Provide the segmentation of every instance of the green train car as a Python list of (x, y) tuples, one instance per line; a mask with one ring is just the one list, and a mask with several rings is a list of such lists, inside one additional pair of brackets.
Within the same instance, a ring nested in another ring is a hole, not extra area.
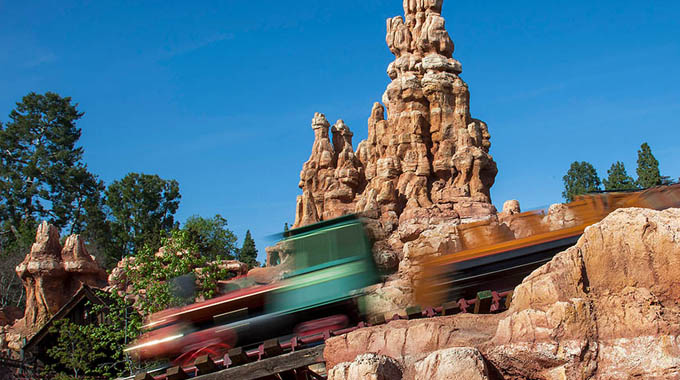
[(378, 272), (371, 251), (371, 243), (366, 235), (364, 225), (356, 215), (349, 215), (291, 230), (284, 233), (283, 241), (290, 250), (293, 270), (287, 274), (284, 280), (286, 284), (272, 293), (267, 309), (271, 313), (293, 313), (303, 310), (313, 309), (354, 298), (360, 290), (377, 282), (379, 278)]
[(363, 313), (362, 289), (377, 282), (379, 278), (371, 251), (371, 243), (367, 237), (362, 221), (353, 214), (288, 231), (282, 236), (289, 256), (281, 268), (285, 268), (287, 274), (280, 281), (258, 285), (246, 278), (235, 281), (230, 292), (216, 298), (178, 308), (169, 309), (152, 315), (147, 326), (150, 330), (126, 350), (141, 359), (176, 358), (175, 363), (188, 364), (200, 354), (209, 352), (218, 359), (230, 348), (237, 347), (251, 348), (271, 338), (311, 337), (325, 331), (335, 331), (360, 321)]

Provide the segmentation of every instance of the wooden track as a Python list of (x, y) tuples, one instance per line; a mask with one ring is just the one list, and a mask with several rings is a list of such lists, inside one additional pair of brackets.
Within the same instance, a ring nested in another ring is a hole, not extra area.
[(196, 377), (197, 380), (231, 380), (229, 379), (250, 380), (257, 379), (306, 367), (310, 365), (324, 362), (323, 356), (324, 344), (310, 348), (288, 353), (254, 362)]

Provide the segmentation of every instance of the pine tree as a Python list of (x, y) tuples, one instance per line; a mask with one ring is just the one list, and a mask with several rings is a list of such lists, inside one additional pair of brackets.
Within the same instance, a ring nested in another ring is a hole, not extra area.
[(11, 231), (25, 227), (34, 231), (38, 221), (46, 219), (60, 228), (70, 226), (70, 233), (82, 233), (87, 223), (88, 214), (86, 206), (92, 197), (98, 197), (104, 185), (92, 174), (88, 171), (87, 166), (83, 161), (84, 148), (77, 146), (82, 130), (75, 125), (83, 115), (72, 102), (70, 97), (62, 97), (57, 94), (48, 92), (43, 95), (31, 92), (16, 103), (16, 107), (9, 115), (10, 121), (0, 126), (0, 221)]
[(249, 230), (247, 230), (246, 235), (244, 239), (242, 247), (239, 251), (239, 261), (240, 261), (248, 265), (249, 268), (258, 267), (260, 266), (259, 262), (256, 260), (257, 256), (257, 250), (253, 239)]
[(573, 162), (570, 167), (567, 173), (563, 178), (565, 189), (561, 195), (568, 201), (571, 202), (576, 195), (581, 195), (600, 190), (600, 180), (594, 167), (588, 162), (583, 161), (581, 162)]
[(634, 189), (635, 183), (632, 177), (628, 176), (625, 167), (623, 163), (619, 161), (615, 162), (608, 171), (608, 177), (603, 179), (604, 186), (606, 191), (629, 190)]
[(639, 187), (644, 189), (659, 185), (660, 185), (662, 181), (659, 169), (659, 163), (652, 153), (649, 146), (646, 142), (641, 145), (640, 150), (638, 150), (637, 171), (638, 178), (636, 183)]

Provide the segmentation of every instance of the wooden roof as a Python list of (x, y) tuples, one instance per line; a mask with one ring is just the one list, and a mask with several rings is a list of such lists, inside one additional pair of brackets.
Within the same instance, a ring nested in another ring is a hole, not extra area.
[(105, 304), (105, 301), (95, 294), (94, 289), (85, 284), (81, 284), (81, 286), (71, 299), (64, 305), (39, 329), (37, 333), (33, 335), (23, 347), (24, 351), (29, 352), (39, 345), (42, 340), (48, 335), (50, 327), (57, 321), (62, 319), (69, 315), (72, 310), (82, 303), (89, 301), (96, 304)]

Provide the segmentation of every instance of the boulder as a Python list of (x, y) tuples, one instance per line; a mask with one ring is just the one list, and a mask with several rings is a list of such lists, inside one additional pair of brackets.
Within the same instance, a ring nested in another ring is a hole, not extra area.
[(631, 208), (616, 210), (600, 222), (588, 228), (575, 246), (557, 255), (547, 264), (536, 270), (515, 289), (511, 307), (499, 324), (495, 335), (482, 351), (507, 379), (613, 379), (630, 378), (663, 379), (680, 377), (680, 346), (677, 338), (680, 334), (680, 278), (676, 275), (680, 262), (680, 209), (656, 210)]
[(328, 373), (328, 380), (402, 380), (402, 370), (400, 366), (394, 359), (384, 356), (369, 353), (358, 356), (351, 362), (342, 363), (332, 368)]
[(481, 354), (476, 348), (466, 347), (457, 347), (436, 351), (430, 354), (424, 359), (415, 363), (415, 379), (442, 380), (488, 380), (489, 376), (488, 369), (484, 359)]
[(410, 320), (397, 320), (381, 325), (359, 329), (345, 335), (334, 337), (326, 341), (324, 352), (324, 358), (329, 369), (340, 363), (353, 361), (357, 356), (366, 353), (372, 353), (390, 357), (406, 364), (414, 364), (414, 359), (422, 359), (429, 353), (443, 349), (454, 347), (467, 347), (479, 345), (489, 340), (494, 334), (500, 315), (493, 315), (460, 314), (452, 316)]

